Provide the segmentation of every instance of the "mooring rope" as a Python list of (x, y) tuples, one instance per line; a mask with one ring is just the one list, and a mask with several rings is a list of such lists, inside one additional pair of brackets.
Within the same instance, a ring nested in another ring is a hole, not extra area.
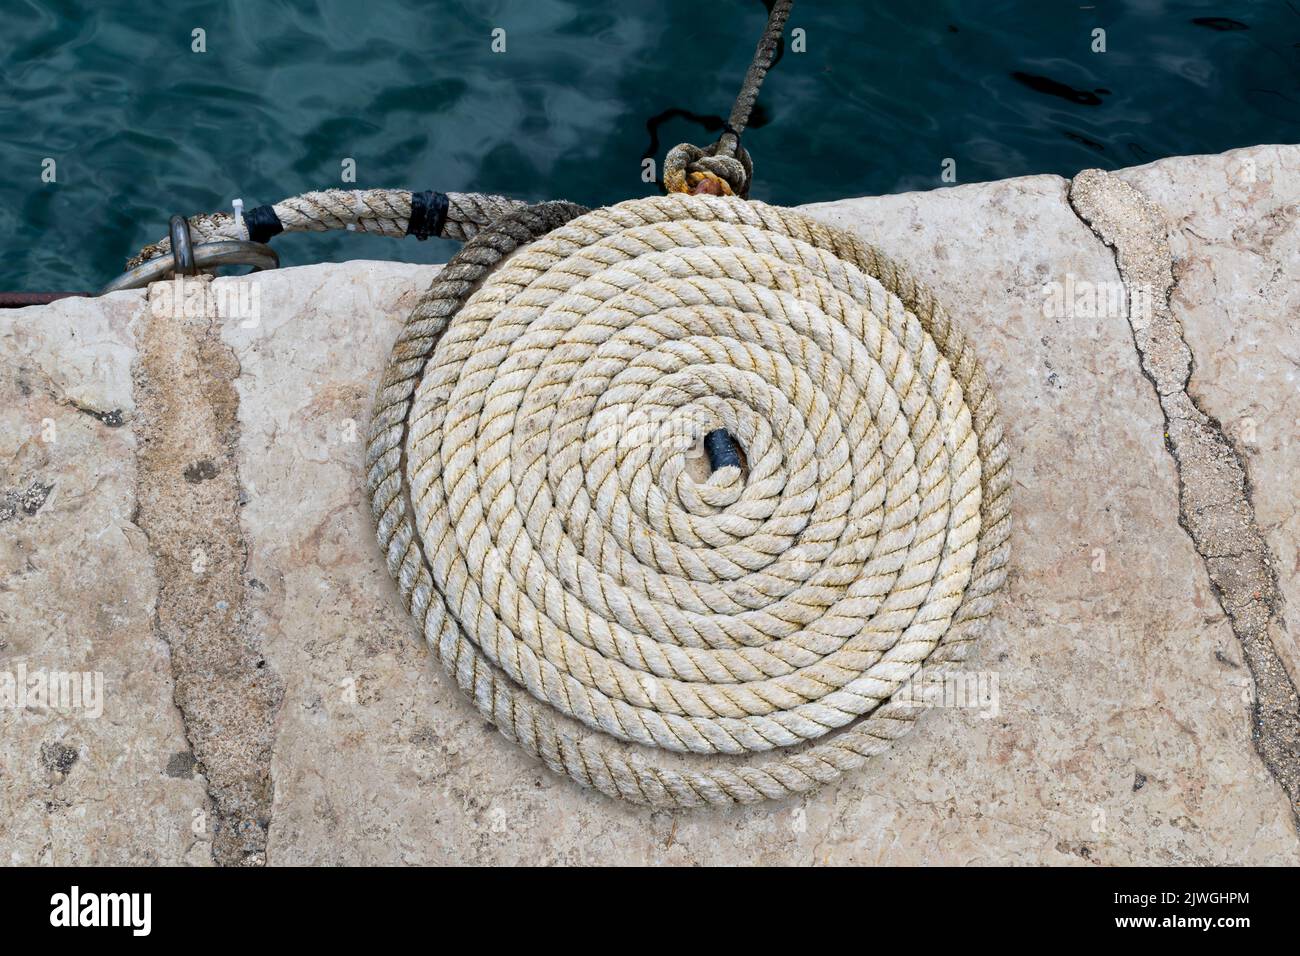
[[(231, 213), (202, 214), (187, 219), (195, 242), (209, 242), (220, 239), (252, 239), (261, 243), (280, 232), (316, 232), (346, 230), (401, 238), (409, 234), (413, 196), (417, 202), (423, 194), (394, 189), (343, 190), (333, 189), (303, 193), (272, 205), (251, 210), (245, 215), (243, 227)], [(526, 205), (521, 201), (497, 195), (452, 192), (444, 194), (447, 205), (443, 227), (433, 234), (460, 241), (471, 239), (482, 226)], [(170, 240), (165, 237), (145, 247), (127, 262), (128, 270), (160, 256), (170, 255)], [(260, 235), (247, 225), (260, 219), (275, 224)]]
[(721, 136), (715, 144), (703, 149), (690, 144), (680, 144), (667, 154), (664, 165), (664, 187), (669, 192), (690, 192), (747, 197), (753, 169), (751, 157), (740, 144), (740, 137), (747, 125), (762, 83), (775, 59), (793, 0), (777, 0), (772, 5), (767, 23)]
[[(907, 687), (922, 665), (939, 672), (962, 658), (986, 621), (1007, 560), (1009, 480), (994, 400), (970, 346), (929, 292), (883, 255), (849, 235), (783, 209), (731, 199), (669, 195), (587, 212), (563, 202), (524, 208), (479, 233), (442, 270), (398, 339), (380, 387), (368, 451), (368, 485), (390, 572), (431, 647), (487, 719), (558, 772), (606, 793), (655, 806), (722, 804), (784, 796), (835, 779), (903, 734), (923, 708)], [(748, 477), (733, 465), (697, 483), (684, 472), (687, 449), (699, 436), (721, 427), (737, 438), (748, 461)], [(741, 755), (803, 745), (788, 756), (699, 770), (663, 751)]]
[[(995, 401), (971, 345), (929, 291), (872, 245), (789, 210), (744, 200), (753, 167), (738, 141), (780, 38), (790, 2), (776, 2), (722, 139), (704, 151), (684, 143), (664, 166), (669, 194), (590, 211), (565, 201), (526, 205), (503, 197), (380, 190), (316, 192), (251, 212), (241, 226), (227, 215), (190, 220), (197, 238), (266, 238), (279, 231), (344, 228), (395, 235), (437, 233), (467, 240), (416, 305), (395, 344), (379, 386), (367, 448), (367, 481), (381, 546), (401, 597), (434, 652), (486, 719), (557, 772), (608, 794), (659, 808), (744, 803), (809, 791), (887, 749), (926, 708), (917, 683), (943, 680), (985, 627), (1008, 559), (1010, 478)], [(704, 438), (716, 468), (706, 477), (691, 470), (689, 458)]]

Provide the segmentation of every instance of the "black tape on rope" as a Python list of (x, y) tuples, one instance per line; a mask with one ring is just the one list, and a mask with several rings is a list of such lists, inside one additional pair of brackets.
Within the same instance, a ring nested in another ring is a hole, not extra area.
[(449, 204), (448, 195), (434, 190), (411, 194), (411, 210), (406, 233), (422, 241), (431, 236), (440, 236), (446, 221)]
[(706, 434), (704, 438), (704, 448), (712, 471), (716, 471), (721, 468), (730, 466), (741, 467), (741, 460), (738, 444), (726, 429), (716, 429)]
[(271, 205), (264, 205), (246, 211), (243, 215), (243, 220), (250, 240), (259, 243), (266, 243), (269, 239), (283, 231), (283, 225)]

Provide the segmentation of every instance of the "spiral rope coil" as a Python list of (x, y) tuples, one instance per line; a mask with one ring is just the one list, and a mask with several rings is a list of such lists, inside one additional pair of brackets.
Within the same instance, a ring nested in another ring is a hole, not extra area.
[[(880, 253), (848, 234), (784, 209), (732, 199), (670, 194), (591, 211), (563, 202), (521, 208), (478, 232), (440, 273), (399, 336), (379, 389), (366, 459), (379, 540), (403, 599), (435, 653), (487, 719), (557, 772), (603, 792), (653, 806), (721, 805), (787, 796), (833, 780), (901, 737), (923, 709), (905, 690), (923, 664), (931, 674), (960, 661), (985, 624), (1008, 561), (1009, 477), (995, 402), (968, 342), (928, 291)], [(738, 438), (749, 468), (723, 467), (701, 482), (687, 473), (688, 450), (715, 427)]]

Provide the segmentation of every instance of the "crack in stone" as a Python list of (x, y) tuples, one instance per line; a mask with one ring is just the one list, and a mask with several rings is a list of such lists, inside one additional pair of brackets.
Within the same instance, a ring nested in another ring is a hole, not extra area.
[(1179, 521), (1205, 566), (1213, 591), (1241, 645), (1255, 686), (1252, 737), (1263, 763), (1287, 795), (1300, 831), (1300, 704), (1295, 687), (1274, 646), (1270, 631), (1283, 630), (1282, 601), (1274, 560), (1256, 521), (1250, 481), (1242, 457), (1218, 421), (1202, 409), (1188, 389), (1196, 363), (1172, 308), (1171, 296), (1176, 283), (1164, 218), (1158, 207), (1129, 183), (1096, 169), (1080, 172), (1070, 183), (1068, 198), (1074, 213), (1113, 251), (1129, 304), (1126, 313), (1144, 376), (1152, 383), (1164, 418), (1164, 442), (1175, 463), (1179, 488)]
[(96, 419), (108, 427), (113, 428), (123, 427), (126, 421), (122, 409), (101, 410), (71, 397), (63, 399), (66, 405), (80, 412)]
[[(264, 865), (272, 804), (271, 755), (276, 719), (283, 697), (283, 684), (265, 663), (251, 620), (244, 579), (247, 551), (238, 511), (238, 396), (233, 384), (239, 369), (234, 353), (222, 342), (207, 276), (185, 281), (203, 283), (206, 307), (199, 316), (165, 308), (150, 295), (133, 375), (137, 411), (133, 417), (138, 442), (136, 511), (131, 520), (146, 534), (159, 582), (154, 624), (171, 650), (175, 699), (197, 770), (205, 779), (214, 817), (212, 855), (220, 865)], [(173, 299), (188, 305), (189, 295)]]

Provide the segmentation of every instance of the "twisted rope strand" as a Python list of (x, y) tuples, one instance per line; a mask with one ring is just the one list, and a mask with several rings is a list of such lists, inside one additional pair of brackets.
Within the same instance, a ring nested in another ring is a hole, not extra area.
[(693, 193), (747, 197), (753, 173), (752, 159), (740, 143), (740, 137), (748, 123), (762, 83), (775, 60), (793, 0), (775, 0), (771, 7), (768, 20), (731, 111), (726, 127), (717, 142), (703, 149), (687, 143), (677, 145), (665, 156), (663, 182), (668, 193)]
[[(405, 237), (411, 211), (410, 191), (392, 189), (332, 190), (306, 192), (277, 203), (272, 207), (286, 232), (317, 232), (340, 229), (397, 237)], [(448, 212), (441, 236), (463, 242), (472, 238), (480, 228), (525, 205), (520, 201), (501, 196), (475, 193), (448, 193)], [(208, 242), (220, 239), (247, 239), (231, 213), (193, 215), (188, 221), (194, 242)], [(127, 269), (161, 256), (170, 255), (170, 239), (166, 237), (143, 248), (127, 262)]]
[(784, 27), (792, 7), (793, 0), (774, 0), (767, 24), (756, 48), (755, 53), (729, 116), (728, 129), (720, 139), (720, 152), (730, 156), (735, 156), (735, 147), (749, 120), (761, 86), (776, 57), (782, 38)]

